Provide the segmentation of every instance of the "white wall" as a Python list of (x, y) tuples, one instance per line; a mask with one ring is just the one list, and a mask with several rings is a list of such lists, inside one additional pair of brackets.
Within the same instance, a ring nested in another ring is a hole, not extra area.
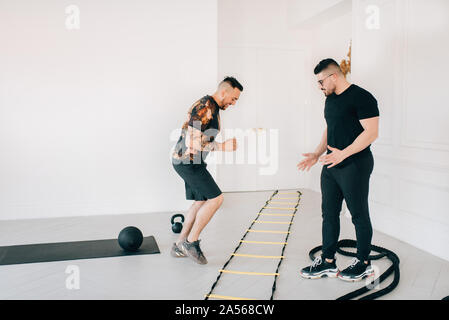
[[(230, 74), (236, 76), (242, 83), (245, 88), (234, 109), (222, 113), (223, 127), (239, 128), (243, 130), (254, 130), (258, 133), (258, 139), (264, 134), (270, 135), (271, 130), (278, 130), (279, 139), (268, 140), (266, 153), (271, 155), (274, 164), (276, 156), (279, 162), (276, 171), (270, 171), (276, 166), (262, 164), (258, 156), (256, 165), (218, 165), (217, 178), (220, 186), (226, 191), (240, 191), (263, 190), (279, 188), (295, 188), (306, 185), (303, 175), (296, 171), (296, 164), (300, 159), (300, 151), (304, 148), (306, 124), (305, 108), (309, 100), (311, 82), (307, 81), (312, 72), (308, 69), (310, 48), (309, 44), (311, 40), (309, 31), (296, 28), (288, 23), (290, 4), (288, 0), (277, 1), (265, 0), (224, 0), (218, 2), (219, 19), (218, 24), (218, 72), (220, 77)], [(278, 142), (279, 152), (272, 148), (271, 140)], [(261, 174), (268, 166), (270, 175)], [(240, 147), (251, 148), (248, 143)]]
[[(339, 15), (333, 16), (333, 18), (325, 20), (322, 24), (311, 29), (314, 41), (310, 42), (312, 60), (309, 66), (310, 76), (310, 80), (312, 84), (311, 97), (311, 103), (308, 104), (306, 113), (307, 119), (307, 142), (305, 152), (313, 152), (321, 140), (326, 124), (324, 117), (324, 111), (325, 97), (318, 87), (313, 70), (320, 61), (327, 58), (333, 58), (339, 63), (344, 59), (348, 59), (347, 55), (351, 41), (352, 31), (352, 11), (346, 11)], [(307, 183), (307, 187), (315, 191), (320, 192), (320, 176), (322, 167), (318, 162), (305, 177)], [(351, 74), (348, 74), (348, 80), (351, 81)]]
[(346, 13), (352, 9), (352, 0), (321, 0), (317, 1), (301, 0), (287, 0), (288, 6), (288, 17), (289, 24), (304, 28), (315, 28), (321, 26), (329, 21)]
[[(245, 89), (235, 110), (223, 114), (223, 122), (229, 126), (244, 128), (260, 127), (281, 128), (284, 132), (288, 129), (289, 133), (280, 138), (280, 148), (281, 168), (276, 175), (269, 177), (258, 176), (256, 166), (235, 166), (224, 165), (218, 166), (218, 180), (226, 191), (233, 191), (281, 188), (293, 188), (306, 187), (320, 192), (320, 178), (321, 166), (316, 166), (308, 173), (299, 173), (296, 169), (296, 165), (302, 158), (301, 154), (313, 151), (320, 141), (325, 126), (324, 113), (324, 104), (325, 98), (317, 87), (313, 69), (320, 60), (331, 57), (340, 62), (347, 57), (352, 34), (351, 2), (334, 0), (315, 2), (304, 0), (284, 0), (280, 1), (262, 0), (224, 0), (218, 2), (219, 13), (218, 28), (218, 71), (220, 76), (232, 70), (244, 83)], [(300, 67), (294, 64), (295, 59), (282, 58), (282, 52), (297, 52), (296, 61), (301, 63)], [(266, 51), (277, 52), (279, 58), (272, 61), (265, 61)], [(283, 76), (276, 77), (275, 73), (267, 68), (267, 64), (272, 64)], [(278, 122), (276, 116), (278, 111), (289, 116)], [(296, 70), (296, 78), (291, 75), (291, 70)], [(288, 102), (281, 101), (284, 96), (288, 96)], [(282, 143), (286, 136), (289, 143)]]
[[(375, 167), (372, 178), (370, 197), (370, 204), (373, 226), (377, 229), (449, 261), (449, 111), (447, 104), (449, 93), (447, 86), (449, 43), (449, 2), (445, 0), (415, 1), (410, 0), (368, 1), (354, 0), (353, 81), (367, 88), (378, 98), (381, 117), (380, 139), (373, 145), (375, 160)], [(373, 29), (374, 20), (376, 10), (379, 15), (379, 29)]]
[[(169, 160), (169, 152), (174, 143), (170, 138), (172, 131), (180, 127), (191, 104), (197, 99), (215, 89), (217, 76), (217, 4), (214, 0), (122, 1), (63, 1), (51, 0), (33, 1), (16, 0), (0, 2), (0, 152), (0, 219), (13, 219), (135, 213), (186, 209), (183, 183), (173, 170)], [(66, 6), (76, 4), (80, 11), (80, 29), (70, 30), (66, 28)]]

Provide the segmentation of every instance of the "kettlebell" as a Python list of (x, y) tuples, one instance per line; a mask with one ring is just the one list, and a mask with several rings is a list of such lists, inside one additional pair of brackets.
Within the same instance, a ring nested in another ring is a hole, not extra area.
[[(182, 223), (184, 222), (184, 216), (181, 214), (176, 214), (172, 216), (171, 221), (172, 227), (172, 231), (175, 233), (180, 233), (183, 227)], [(181, 222), (177, 222), (173, 221), (177, 218), (181, 218)]]

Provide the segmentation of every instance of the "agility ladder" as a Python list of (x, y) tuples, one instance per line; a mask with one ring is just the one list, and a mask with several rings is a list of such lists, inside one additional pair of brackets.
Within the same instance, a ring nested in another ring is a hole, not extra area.
[[(294, 218), (297, 211), (301, 196), (302, 195), (300, 191), (285, 193), (276, 190), (266, 202), (264, 206), (260, 210), (257, 216), (252, 222), (250, 226), (246, 231), (235, 250), (219, 272), (218, 276), (207, 295), (205, 296), (205, 300), (212, 298), (230, 300), (253, 300), (249, 298), (234, 297), (215, 294), (212, 293), (223, 273), (230, 274), (237, 274), (253, 276), (274, 276), (274, 278), (270, 300), (273, 300), (274, 293), (276, 289), (276, 284), (279, 274), (279, 269), (284, 257), (284, 253), (290, 233), (291, 226)], [(248, 257), (255, 258), (278, 259), (280, 260), (274, 273), (251, 272), (247, 272), (231, 270), (226, 270), (227, 266), (234, 257)], [(282, 246), (281, 256), (270, 256), (246, 254), (239, 254), (238, 251), (243, 243), (248, 244), (277, 244)], [(274, 233), (285, 234), (285, 240), (281, 242), (255, 241), (246, 241), (245, 238), (249, 232), (270, 233)], [(253, 230), (252, 227), (256, 224), (275, 224), (288, 225), (288, 229), (285, 231), (271, 230)], [(291, 217), (290, 221), (276, 221), (258, 220), (262, 216), (266, 217), (275, 216), (284, 216)], [(270, 210), (268, 209), (279, 210), (285, 213), (265, 213), (264, 210)], [(282, 207), (278, 205), (295, 205), (292, 207)], [(273, 198), (277, 195), (281, 195), (281, 197)], [(280, 202), (276, 200), (289, 200)], [(287, 195), (296, 195), (296, 197), (289, 196)], [(290, 211), (290, 213), (286, 213), (285, 211)]]

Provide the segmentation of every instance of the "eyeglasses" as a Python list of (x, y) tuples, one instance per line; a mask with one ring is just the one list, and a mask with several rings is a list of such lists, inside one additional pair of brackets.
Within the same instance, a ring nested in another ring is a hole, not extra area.
[(325, 80), (331, 76), (335, 74), (336, 73), (333, 73), (329, 75), (323, 79), (318, 81), (318, 83), (322, 86), (323, 86), (324, 80)]

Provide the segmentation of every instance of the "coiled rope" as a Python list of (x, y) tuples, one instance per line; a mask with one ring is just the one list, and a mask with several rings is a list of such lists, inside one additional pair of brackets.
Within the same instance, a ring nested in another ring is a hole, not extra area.
[[(336, 300), (345, 300), (354, 299), (366, 293), (375, 288), (376, 285), (381, 283), (393, 274), (393, 280), (387, 287), (360, 298), (359, 300), (371, 300), (376, 299), (389, 293), (397, 287), (400, 279), (400, 272), (399, 267), (400, 259), (395, 253), (388, 249), (373, 245), (371, 245), (371, 250), (377, 252), (378, 254), (369, 256), (368, 260), (378, 260), (382, 258), (387, 257), (392, 263), (390, 267), (377, 278), (373, 280), (370, 284), (340, 297)], [(346, 239), (344, 240), (340, 240), (337, 245), (337, 252), (345, 256), (356, 257), (356, 253), (343, 250), (342, 248), (356, 248), (356, 241)], [(309, 256), (313, 261), (317, 252), (321, 251), (322, 246), (315, 247), (309, 252)]]

